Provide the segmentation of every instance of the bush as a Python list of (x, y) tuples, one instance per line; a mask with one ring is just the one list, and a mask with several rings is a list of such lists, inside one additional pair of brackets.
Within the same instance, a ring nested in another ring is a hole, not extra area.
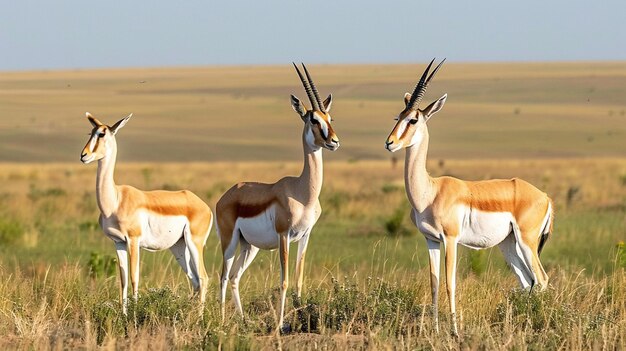
[(184, 316), (190, 312), (191, 308), (191, 303), (189, 298), (182, 298), (174, 293), (170, 288), (165, 287), (157, 289), (153, 288), (149, 289), (146, 293), (140, 294), (136, 303), (133, 303), (133, 298), (129, 299), (129, 316), (134, 316), (135, 322), (137, 326), (157, 326), (165, 322), (172, 325), (181, 320)]
[(419, 305), (416, 291), (391, 284), (381, 279), (374, 280), (369, 278), (362, 287), (346, 278), (342, 284), (337, 279), (333, 278), (331, 291), (320, 288), (312, 291), (301, 301), (293, 294), (293, 304), (296, 311), (294, 330), (299, 332), (316, 333), (322, 332), (321, 327), (336, 331), (341, 331), (355, 335), (359, 335), (369, 330), (374, 330), (378, 328), (386, 328), (396, 335), (403, 334), (420, 318), (423, 312), (422, 306)]
[(89, 276), (93, 278), (105, 277), (109, 277), (114, 276), (117, 268), (117, 258), (110, 255), (97, 253), (98, 252), (91, 252), (87, 267), (88, 267)]
[(153, 332), (163, 325), (172, 326), (182, 322), (185, 317), (191, 315), (193, 312), (192, 304), (188, 298), (182, 298), (178, 296), (169, 288), (162, 288), (158, 289), (149, 289), (144, 293), (140, 293), (137, 302), (129, 295), (127, 313), (126, 317), (122, 312), (121, 307), (117, 301), (107, 301), (103, 303), (94, 303), (91, 309), (91, 318), (96, 329), (96, 341), (100, 346), (107, 336), (117, 336), (128, 335), (130, 328), (134, 328), (139, 329), (143, 327)]
[(52, 198), (66, 196), (67, 194), (65, 190), (61, 188), (55, 188), (41, 189), (37, 188), (35, 184), (31, 184), (28, 196), (32, 201), (36, 201), (43, 198)]
[(386, 183), (381, 187), (381, 191), (386, 194), (387, 194), (400, 191), (403, 190), (403, 187), (393, 183)]
[(504, 322), (508, 314), (515, 326), (521, 330), (527, 327), (536, 332), (540, 332), (544, 330), (560, 330), (564, 331), (569, 330), (579, 317), (575, 315), (574, 310), (567, 305), (557, 302), (556, 297), (550, 291), (542, 292), (538, 292), (534, 291), (530, 293), (526, 290), (513, 290), (507, 297), (506, 301), (498, 304), (496, 308), (497, 319)]
[(486, 271), (488, 262), (487, 261), (487, 250), (469, 250), (469, 258), (470, 268), (473, 273), (477, 275), (480, 275)]
[(83, 232), (87, 232), (98, 231), (100, 228), (99, 223), (95, 221), (84, 221), (78, 224), (78, 229)]
[(19, 241), (23, 236), (25, 231), (24, 228), (20, 222), (14, 219), (8, 218), (0, 218), (0, 244), (7, 245), (12, 245)]
[(395, 236), (406, 235), (411, 233), (404, 225), (404, 220), (407, 210), (405, 207), (401, 206), (394, 211), (389, 218), (384, 221), (384, 227), (388, 235)]
[(329, 195), (322, 198), (323, 203), (322, 208), (326, 209), (325, 213), (331, 213), (335, 215), (340, 215), (341, 211), (344, 206), (348, 201), (350, 195), (344, 192), (339, 191), (335, 191)]

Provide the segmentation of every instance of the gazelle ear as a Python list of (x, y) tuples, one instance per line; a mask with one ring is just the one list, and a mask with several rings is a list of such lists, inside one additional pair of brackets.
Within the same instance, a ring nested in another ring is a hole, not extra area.
[(90, 112), (86, 112), (86, 116), (89, 121), (93, 126), (95, 128), (102, 126), (103, 124), (89, 113)]
[(405, 106), (408, 106), (409, 100), (410, 102), (411, 94), (407, 92), (406, 94), (405, 92), (404, 98)]
[(292, 95), (291, 96), (291, 104), (294, 111), (298, 113), (303, 120), (307, 112), (306, 108), (296, 96)]
[(125, 125), (132, 116), (133, 115), (131, 112), (131, 114), (115, 123), (110, 129), (114, 136), (118, 131), (118, 130), (125, 126)]
[(427, 121), (436, 113), (441, 110), (446, 101), (447, 98), (447, 94), (444, 94), (443, 96), (428, 106), (422, 111), (425, 117), (426, 121)]
[(323, 101), (324, 108), (326, 112), (329, 112), (331, 108), (332, 104), (332, 94), (328, 94), (330, 95)]

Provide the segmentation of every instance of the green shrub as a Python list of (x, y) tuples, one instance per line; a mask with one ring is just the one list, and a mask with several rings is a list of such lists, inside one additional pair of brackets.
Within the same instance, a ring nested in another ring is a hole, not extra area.
[(404, 220), (407, 210), (403, 205), (394, 211), (384, 222), (384, 226), (385, 230), (388, 235), (395, 236), (406, 235), (410, 233), (408, 229), (404, 224)]
[(504, 322), (508, 313), (514, 325), (521, 330), (527, 327), (538, 333), (544, 330), (557, 330), (567, 331), (578, 319), (573, 309), (566, 305), (557, 302), (556, 297), (550, 291), (540, 292), (534, 291), (530, 293), (526, 290), (515, 290), (508, 294), (506, 301), (498, 304), (496, 308), (497, 319)]
[(423, 311), (416, 297), (417, 293), (413, 289), (402, 288), (379, 279), (368, 279), (364, 285), (360, 286), (347, 278), (341, 283), (333, 277), (331, 291), (322, 288), (311, 291), (301, 301), (293, 294), (293, 304), (296, 311), (294, 330), (299, 332), (316, 333), (322, 332), (321, 327), (335, 331), (342, 331), (358, 335), (370, 330), (385, 328), (395, 334), (404, 334), (407, 327), (414, 325), (421, 316)]
[(126, 316), (123, 315), (121, 307), (117, 301), (106, 301), (103, 303), (94, 301), (94, 302), (91, 308), (91, 312), (90, 316), (95, 328), (96, 341), (100, 346), (108, 335), (118, 336), (125, 335), (127, 330), (126, 328), (127, 322)]
[(331, 213), (336, 215), (340, 214), (343, 207), (348, 201), (350, 195), (344, 192), (339, 191), (335, 191), (326, 196), (322, 197), (322, 204), (323, 202), (322, 208), (324, 208), (326, 214)]
[(87, 265), (89, 274), (90, 277), (94, 278), (105, 277), (109, 277), (114, 276), (117, 268), (117, 258), (110, 255), (97, 253), (92, 251)]
[(403, 190), (403, 187), (393, 183), (386, 183), (381, 187), (381, 191), (386, 194), (387, 194), (400, 191)]
[(99, 223), (95, 221), (84, 221), (78, 224), (78, 229), (83, 232), (85, 232), (98, 231), (100, 228)]
[(486, 271), (488, 262), (487, 261), (487, 250), (469, 250), (469, 258), (470, 268), (473, 273), (477, 275), (480, 275)]
[(18, 221), (14, 219), (10, 218), (4, 218), (0, 217), (0, 244), (7, 245), (12, 245), (19, 241), (23, 237), (25, 230), (22, 224)]
[(174, 293), (169, 287), (162, 288), (153, 288), (149, 289), (144, 293), (140, 294), (136, 303), (130, 298), (129, 311), (129, 316), (133, 316), (136, 326), (157, 326), (164, 323), (170, 325), (180, 321), (191, 309), (191, 300), (188, 298), (182, 298)]
[(52, 198), (66, 196), (67, 194), (65, 190), (61, 188), (57, 188), (39, 189), (35, 184), (30, 184), (30, 188), (28, 196), (30, 200), (35, 201), (44, 198)]

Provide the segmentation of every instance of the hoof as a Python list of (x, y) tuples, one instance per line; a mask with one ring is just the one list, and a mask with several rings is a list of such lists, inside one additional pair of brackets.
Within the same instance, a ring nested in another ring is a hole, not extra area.
[(291, 333), (292, 331), (291, 325), (289, 323), (285, 322), (279, 327), (279, 331), (282, 335)]

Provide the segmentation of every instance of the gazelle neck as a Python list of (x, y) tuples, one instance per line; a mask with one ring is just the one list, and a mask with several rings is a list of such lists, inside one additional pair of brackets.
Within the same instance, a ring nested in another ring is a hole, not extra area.
[(116, 161), (117, 149), (116, 143), (113, 141), (108, 155), (98, 161), (97, 175), (96, 180), (96, 193), (98, 206), (101, 212), (105, 217), (109, 217), (116, 211), (119, 204), (118, 200), (117, 191), (114, 179), (114, 170)]
[(316, 202), (319, 197), (321, 191), (323, 180), (323, 167), (322, 148), (313, 149), (309, 146), (303, 132), (304, 163), (302, 172), (299, 178), (300, 190), (299, 192), (302, 196), (303, 203), (308, 204)]
[(419, 144), (415, 144), (406, 148), (405, 167), (405, 186), (408, 198), (413, 208), (420, 212), (424, 211), (432, 202), (433, 192), (432, 185), (432, 181), (426, 169), (426, 163), (429, 140), (428, 132), (427, 131)]

